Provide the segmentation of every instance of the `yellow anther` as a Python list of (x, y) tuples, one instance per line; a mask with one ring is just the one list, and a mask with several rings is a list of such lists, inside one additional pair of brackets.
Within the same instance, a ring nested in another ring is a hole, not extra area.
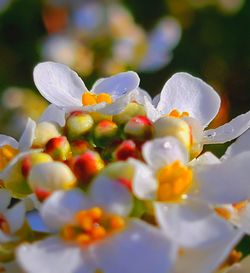
[(247, 205), (249, 201), (247, 200), (245, 201), (244, 201), (237, 203), (233, 204), (233, 206), (238, 212), (245, 208)]
[(98, 95), (97, 96), (97, 100), (96, 98), (97, 103), (105, 102), (109, 104), (112, 103), (112, 99), (110, 95), (106, 93), (102, 93)]
[(92, 238), (96, 240), (96, 239), (100, 239), (105, 237), (107, 232), (104, 227), (100, 226), (96, 226), (91, 230), (91, 234)]
[(100, 220), (101, 216), (102, 216), (103, 212), (99, 207), (95, 207), (91, 209), (90, 208), (89, 215), (90, 215), (92, 219), (96, 221), (96, 220)]
[(110, 225), (113, 230), (115, 230), (123, 228), (125, 224), (125, 222), (123, 218), (119, 216), (113, 216), (110, 221)]
[(176, 161), (172, 164), (164, 167), (160, 169), (157, 173), (158, 187), (157, 196), (157, 200), (160, 201), (169, 201), (169, 202), (181, 200), (188, 191), (192, 185), (192, 171), (187, 167), (181, 164), (180, 161)]
[(62, 233), (62, 237), (66, 240), (73, 240), (76, 234), (74, 230), (74, 227), (72, 226), (67, 226), (63, 228)]
[(78, 235), (76, 239), (76, 243), (80, 245), (85, 245), (91, 242), (91, 240), (92, 240), (90, 236), (86, 234), (81, 234), (79, 235)]
[(95, 94), (88, 92), (84, 92), (82, 96), (82, 102), (83, 106), (94, 105), (97, 103), (97, 99), (96, 101), (97, 96)]
[(6, 167), (6, 166), (13, 157), (17, 155), (19, 151), (17, 151), (19, 150), (14, 148), (9, 145), (5, 145), (0, 148), (0, 170), (1, 170)]
[(242, 257), (242, 253), (234, 249), (233, 249), (230, 254), (229, 254), (227, 258), (220, 267), (221, 268), (223, 268), (228, 267), (240, 262), (240, 261)]
[(231, 213), (228, 209), (224, 208), (217, 207), (216, 209), (215, 207), (215, 212), (221, 217), (227, 220), (230, 220), (231, 218)]
[(189, 113), (187, 112), (180, 112), (176, 109), (173, 110), (167, 115), (171, 117), (181, 118), (187, 116), (189, 116)]

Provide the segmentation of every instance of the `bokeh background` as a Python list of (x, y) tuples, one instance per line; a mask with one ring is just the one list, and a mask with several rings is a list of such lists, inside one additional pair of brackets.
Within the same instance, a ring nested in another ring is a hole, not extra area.
[(219, 116), (211, 126), (218, 126), (234, 116), (247, 111), (250, 107), (249, 77), (250, 65), (250, 1), (238, 0), (127, 0), (119, 1), (85, 0), (0, 0), (0, 90), (1, 98), (0, 121), (0, 132), (18, 137), (25, 124), (25, 116), (30, 115), (35, 120), (46, 106), (46, 102), (39, 96), (35, 88), (32, 77), (32, 70), (38, 62), (46, 60), (53, 60), (66, 63), (80, 74), (89, 87), (97, 78), (113, 74), (123, 70), (132, 69), (138, 72), (141, 78), (141, 86), (153, 96), (159, 92), (167, 79), (174, 73), (180, 71), (185, 71), (201, 78), (209, 83), (222, 95), (222, 106)]

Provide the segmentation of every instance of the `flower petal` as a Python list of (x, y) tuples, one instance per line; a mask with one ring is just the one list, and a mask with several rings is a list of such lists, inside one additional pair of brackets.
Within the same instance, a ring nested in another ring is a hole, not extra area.
[(137, 88), (139, 85), (140, 80), (137, 74), (138, 73), (136, 73), (132, 71), (127, 71), (129, 72), (123, 72), (113, 76), (103, 79), (93, 86), (92, 90), (91, 91), (97, 94), (103, 93), (107, 93), (112, 96), (113, 99), (116, 99), (120, 97)]
[(134, 175), (132, 183), (133, 188), (133, 192), (139, 199), (143, 199), (147, 200), (147, 199), (151, 200), (156, 198), (156, 192), (158, 187), (158, 183), (156, 179), (154, 178), (153, 173), (149, 167), (145, 164), (140, 161), (131, 158), (127, 161), (130, 163), (134, 166)]
[(8, 209), (5, 215), (6, 215), (7, 222), (9, 223), (10, 229), (12, 233), (14, 233), (19, 230), (22, 226), (24, 222), (25, 216), (25, 206), (23, 202), (19, 202), (18, 204), (13, 206), (12, 208)]
[(45, 224), (40, 214), (37, 210), (32, 210), (34, 211), (31, 211), (26, 214), (26, 218), (28, 221), (29, 225), (33, 231), (43, 232), (45, 233), (49, 233), (50, 231), (46, 225)]
[(154, 122), (155, 121), (160, 118), (161, 114), (160, 113), (150, 101), (146, 98), (144, 99), (145, 101), (144, 105), (147, 116), (150, 120)]
[(39, 120), (39, 124), (41, 122), (47, 121), (45, 122), (54, 122), (58, 124), (62, 127), (65, 125), (65, 112), (56, 106), (52, 104), (50, 104), (43, 113)]
[(2, 212), (7, 209), (7, 208), (10, 203), (11, 199), (11, 195), (9, 191), (5, 189), (1, 188), (0, 189), (0, 212)]
[(201, 247), (205, 247), (214, 243), (221, 239), (222, 236), (228, 236), (234, 232), (232, 225), (225, 221), (221, 218), (216, 215), (213, 210), (209, 209), (207, 205), (194, 202), (186, 202), (181, 204), (169, 204), (157, 203), (155, 204), (156, 218), (160, 225), (166, 233), (166, 235), (174, 241), (177, 242), (180, 247), (195, 248)]
[(101, 271), (108, 273), (116, 273), (120, 272), (133, 273), (140, 273), (138, 272), (149, 273), (155, 272), (160, 273), (170, 273), (176, 253), (176, 246), (162, 234), (161, 231), (150, 225), (138, 220), (134, 220), (129, 223), (127, 228), (121, 232), (113, 235), (109, 239), (101, 241), (93, 250), (93, 252), (96, 256), (96, 260), (99, 265)]
[(176, 73), (167, 81), (162, 90), (161, 95), (160, 101), (157, 108), (162, 114), (167, 114), (176, 109), (181, 112), (188, 112), (190, 116), (199, 120), (203, 127), (206, 127), (210, 122), (215, 117), (219, 110), (220, 104), (220, 99), (219, 95), (215, 92), (213, 88), (198, 78), (194, 77), (189, 74), (185, 73)]
[(12, 137), (5, 135), (0, 134), (0, 147), (1, 147), (5, 145), (9, 145), (14, 148), (17, 149), (18, 147), (18, 142)]
[(90, 195), (94, 203), (110, 212), (117, 214), (123, 215), (125, 216), (129, 214), (133, 206), (133, 201), (132, 196), (128, 189), (117, 181), (113, 181), (108, 178), (104, 176), (99, 176), (93, 183), (90, 190)]
[(47, 226), (53, 231), (59, 230), (61, 226), (68, 223), (72, 221), (75, 213), (82, 209), (87, 209), (92, 206), (90, 200), (78, 189), (68, 191), (59, 191), (55, 192), (45, 201), (41, 207), (41, 216)]
[(19, 147), (20, 151), (25, 151), (29, 149), (32, 145), (33, 141), (35, 137), (36, 122), (30, 118), (29, 117), (25, 128), (19, 141)]
[(149, 141), (144, 144), (142, 149), (142, 153), (145, 160), (150, 166), (152, 169), (156, 170), (161, 168), (172, 163), (177, 160), (182, 162), (184, 164), (188, 162), (189, 156), (188, 152), (184, 146), (177, 138), (173, 137), (166, 137), (164, 138), (160, 138)]
[(194, 197), (209, 203), (220, 204), (230, 204), (239, 202), (250, 198), (250, 189), (249, 184), (250, 170), (249, 166), (250, 158), (250, 152), (246, 152), (238, 155), (234, 157), (224, 161), (222, 163), (199, 166), (196, 166), (193, 170), (194, 176), (194, 180), (199, 183), (198, 188), (198, 192), (194, 194)]
[(57, 63), (51, 62), (45, 62), (37, 65), (34, 69), (33, 75), (35, 84), (41, 95), (45, 97), (48, 101), (60, 107), (69, 106), (82, 106), (81, 98), (83, 92), (88, 91), (85, 85), (76, 72), (72, 70), (65, 65)]
[(42, 241), (32, 244), (24, 244), (20, 246), (17, 250), (17, 260), (25, 272), (34, 273), (40, 272), (41, 273), (50, 273), (54, 272), (67, 273), (95, 273), (95, 267), (91, 261), (89, 257), (88, 252), (84, 249), (74, 245), (63, 243), (59, 238), (51, 237)]
[(232, 140), (238, 137), (250, 128), (250, 111), (246, 113), (241, 115), (240, 115), (233, 119), (229, 122), (215, 129), (212, 129), (204, 131), (203, 142), (205, 144), (211, 144), (224, 143)]
[(201, 165), (216, 164), (221, 163), (220, 159), (218, 159), (215, 155), (210, 152), (206, 152), (204, 153), (190, 162), (189, 165), (192, 166)]

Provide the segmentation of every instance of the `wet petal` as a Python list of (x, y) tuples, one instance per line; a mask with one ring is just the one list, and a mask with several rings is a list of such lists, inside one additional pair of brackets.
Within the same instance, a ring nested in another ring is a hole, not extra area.
[(41, 122), (47, 121), (45, 122), (54, 122), (58, 124), (62, 127), (65, 125), (65, 111), (62, 110), (56, 106), (52, 104), (50, 104), (43, 113), (39, 120), (39, 124)]
[(209, 144), (224, 143), (232, 140), (238, 137), (250, 128), (250, 111), (246, 113), (241, 115), (240, 115), (233, 119), (229, 122), (215, 129), (212, 129), (204, 131), (203, 142), (205, 144)]
[(158, 187), (158, 183), (156, 179), (154, 178), (153, 173), (149, 167), (145, 164), (137, 160), (131, 159), (128, 160), (129, 164), (130, 162), (134, 167), (134, 175), (132, 183), (133, 191), (134, 194), (140, 199), (147, 199), (151, 200), (156, 198), (156, 192)]
[(33, 273), (41, 272), (42, 273), (50, 273), (54, 272), (69, 273), (95, 273), (95, 267), (91, 261), (88, 254), (86, 250), (74, 245), (64, 243), (58, 238), (51, 237), (39, 242), (32, 244), (24, 244), (20, 246), (17, 250), (17, 260), (21, 266), (26, 272)]
[(139, 85), (140, 80), (137, 74), (138, 73), (136, 73), (132, 71), (127, 71), (129, 72), (123, 72), (118, 74), (101, 80), (96, 83), (93, 87), (91, 91), (97, 94), (103, 93), (107, 93), (112, 96), (113, 99), (116, 99), (120, 97), (137, 88)]
[(29, 118), (27, 122), (26, 126), (19, 141), (19, 147), (20, 151), (25, 151), (29, 149), (32, 145), (33, 141), (35, 137), (36, 122), (30, 118)]
[(157, 220), (162, 228), (166, 233), (166, 235), (176, 242), (182, 247), (192, 248), (205, 247), (212, 244), (217, 242), (223, 236), (227, 237), (234, 232), (232, 225), (228, 223), (221, 218), (216, 215), (213, 210), (210, 210), (206, 205), (194, 202), (187, 202), (180, 204), (170, 204), (156, 203), (155, 207)]
[(184, 146), (177, 138), (171, 137), (167, 137), (163, 138), (160, 138), (149, 141), (144, 144), (142, 149), (142, 153), (145, 160), (149, 166), (155, 170), (159, 169), (174, 162), (175, 161), (179, 161), (185, 164), (186, 163), (188, 162), (189, 156), (188, 152)]
[(97, 262), (101, 270), (106, 273), (116, 273), (120, 272), (133, 273), (137, 273), (141, 272), (146, 273), (150, 273), (154, 272), (161, 273), (170, 273), (174, 260), (176, 252), (176, 248), (174, 244), (157, 229), (150, 225), (137, 220), (134, 220), (129, 223), (127, 228), (120, 233), (114, 235), (108, 239), (101, 242), (92, 250), (96, 257)]
[(181, 112), (188, 112), (190, 116), (199, 120), (203, 127), (207, 126), (210, 122), (217, 114), (219, 110), (220, 104), (220, 99), (219, 95), (215, 92), (213, 88), (204, 82), (200, 79), (192, 76), (186, 73), (175, 73), (166, 83), (162, 90), (161, 95), (160, 101), (157, 108), (162, 114), (167, 114), (176, 109)]
[(217, 204), (227, 204), (236, 203), (250, 198), (250, 189), (249, 184), (250, 170), (249, 166), (250, 158), (250, 152), (240, 153), (239, 155), (224, 161), (222, 163), (199, 166), (196, 166), (193, 170), (195, 180), (198, 184), (198, 192), (194, 196), (194, 197), (207, 202)]
[(72, 70), (65, 65), (57, 63), (51, 62), (45, 62), (37, 65), (34, 69), (33, 75), (35, 84), (41, 95), (45, 97), (48, 101), (60, 107), (69, 106), (82, 106), (81, 98), (83, 92), (88, 91), (85, 85), (76, 72)]
[(53, 193), (43, 204), (41, 208), (41, 215), (43, 219), (45, 224), (52, 230), (58, 230), (63, 225), (68, 223), (72, 221), (75, 213), (82, 209), (87, 209), (91, 207), (91, 203), (87, 197), (78, 189), (74, 190), (68, 191), (58, 191)]
[(101, 207), (110, 212), (117, 214), (127, 216), (131, 210), (133, 205), (133, 201), (132, 196), (128, 189), (117, 181), (113, 181), (106, 177), (100, 175), (93, 183), (90, 190), (90, 195), (93, 199), (93, 203)]

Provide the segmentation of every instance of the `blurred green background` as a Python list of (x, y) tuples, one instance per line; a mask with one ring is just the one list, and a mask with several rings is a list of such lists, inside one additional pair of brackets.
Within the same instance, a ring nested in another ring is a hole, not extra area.
[[(221, 95), (223, 99), (223, 108), (220, 118), (215, 125), (226, 122), (230, 118), (246, 111), (250, 108), (250, 94), (249, 90), (250, 82), (249, 72), (250, 68), (250, 30), (250, 1), (234, 0), (161, 0), (154, 1), (150, 0), (126, 0), (118, 2), (125, 6), (133, 15), (135, 23), (146, 31), (150, 30), (160, 18), (169, 15), (174, 17), (179, 21), (182, 31), (181, 38), (178, 45), (173, 49), (172, 61), (157, 71), (139, 72), (141, 79), (141, 86), (153, 95), (157, 94), (161, 89), (165, 81), (174, 73), (178, 71), (185, 71), (202, 78), (214, 87)], [(33, 67), (39, 62), (44, 60), (42, 53), (44, 41), (50, 32), (74, 31), (66, 25), (73, 11), (83, 1), (43, 0), (0, 0), (0, 90), (1, 94), (9, 87), (25, 88), (18, 91), (27, 93), (31, 97), (30, 89), (36, 90), (32, 78)], [(12, 110), (21, 107), (19, 103), (16, 108), (12, 105), (6, 110), (5, 105), (13, 99), (13, 92), (12, 95), (4, 96), (3, 98), (0, 122), (1, 122), (0, 133), (7, 133), (9, 129), (13, 135), (17, 133), (10, 126), (6, 126), (11, 120)], [(82, 73), (85, 81), (90, 84), (103, 74), (96, 69), (89, 75)], [(95, 50), (100, 56), (105, 50), (104, 44), (105, 39), (95, 41)], [(23, 104), (29, 114), (35, 106), (36, 99), (30, 101), (24, 100)], [(78, 62), (84, 64), (84, 53), (78, 57)], [(105, 5), (119, 1), (100, 1)], [(76, 6), (71, 4), (77, 2)]]

